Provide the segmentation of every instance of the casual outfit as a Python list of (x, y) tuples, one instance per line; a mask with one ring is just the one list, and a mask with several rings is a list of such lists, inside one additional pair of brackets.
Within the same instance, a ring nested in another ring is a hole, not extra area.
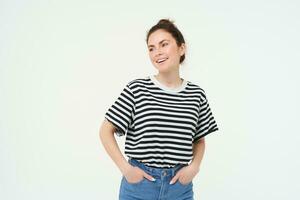
[(192, 182), (186, 185), (181, 184), (178, 180), (172, 185), (168, 185), (172, 178), (180, 168), (189, 164), (193, 157), (193, 144), (210, 133), (219, 130), (212, 113), (204, 90), (196, 84), (184, 79), (181, 85), (175, 89), (167, 87), (158, 81), (154, 75), (150, 75), (143, 78), (134, 79), (127, 83), (118, 97), (105, 114), (105, 118), (111, 122), (117, 129), (116, 136), (122, 136), (126, 135), (125, 146), (125, 153), (129, 158), (128, 162), (132, 165), (140, 167), (148, 173), (157, 179), (152, 182), (145, 178), (140, 183), (129, 183), (123, 175), (120, 188), (120, 200), (155, 200), (184, 199), (188, 200), (193, 199)]

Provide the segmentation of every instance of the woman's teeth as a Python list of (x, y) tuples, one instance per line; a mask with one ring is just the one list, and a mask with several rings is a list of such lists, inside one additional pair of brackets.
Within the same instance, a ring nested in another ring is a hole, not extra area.
[(162, 59), (157, 61), (157, 63), (161, 63), (165, 61), (166, 60), (168, 59), (166, 58), (167, 59)]

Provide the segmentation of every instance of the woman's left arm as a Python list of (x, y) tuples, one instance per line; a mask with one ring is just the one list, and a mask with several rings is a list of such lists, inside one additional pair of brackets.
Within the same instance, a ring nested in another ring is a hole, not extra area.
[(189, 164), (196, 168), (200, 169), (201, 162), (203, 158), (205, 150), (205, 139), (203, 138), (198, 141), (194, 143), (193, 144), (193, 158), (191, 163)]

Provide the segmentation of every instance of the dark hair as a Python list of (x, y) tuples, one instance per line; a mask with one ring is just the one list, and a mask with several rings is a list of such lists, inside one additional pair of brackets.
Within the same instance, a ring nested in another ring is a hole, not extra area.
[[(157, 30), (162, 29), (166, 31), (171, 34), (176, 41), (177, 45), (179, 46), (183, 45), (181, 44), (186, 42), (185, 41), (184, 38), (182, 34), (178, 29), (174, 23), (174, 21), (167, 19), (160, 19), (158, 23), (152, 27), (151, 28), (147, 33), (146, 42), (148, 43), (149, 36), (154, 32)], [(185, 54), (180, 57), (180, 63), (182, 63), (183, 62), (185, 58)]]

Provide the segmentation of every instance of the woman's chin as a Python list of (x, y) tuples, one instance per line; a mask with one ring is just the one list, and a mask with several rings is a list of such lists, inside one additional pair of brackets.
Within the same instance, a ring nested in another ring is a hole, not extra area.
[(170, 71), (170, 67), (166, 66), (157, 66), (156, 64), (155, 68), (161, 73), (165, 73), (169, 71)]

